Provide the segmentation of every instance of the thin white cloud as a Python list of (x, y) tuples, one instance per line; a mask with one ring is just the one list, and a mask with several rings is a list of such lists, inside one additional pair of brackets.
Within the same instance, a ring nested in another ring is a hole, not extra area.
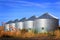
[(11, 3), (6, 3), (5, 5), (13, 7), (16, 6), (33, 6), (44, 7), (42, 4), (30, 2), (24, 1), (14, 1), (13, 3), (9, 2)]
[(60, 2), (56, 2), (55, 4), (60, 8)]
[(30, 6), (28, 7), (32, 6), (36, 7), (45, 8), (53, 7), (60, 8), (60, 2), (50, 3), (45, 2), (47, 3), (38, 3), (25, 1), (19, 1), (21, 0), (17, 1), (12, 0), (7, 2), (6, 1), (5, 5), (11, 7), (15, 7), (26, 6)]
[(26, 4), (26, 5), (29, 4), (28, 7), (29, 5), (32, 6), (44, 6), (38, 3), (29, 2), (25, 1), (18, 1), (18, 2)]

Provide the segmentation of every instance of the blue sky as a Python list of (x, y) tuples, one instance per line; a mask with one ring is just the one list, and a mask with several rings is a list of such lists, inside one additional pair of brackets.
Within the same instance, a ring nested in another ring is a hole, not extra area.
[(47, 12), (59, 18), (60, 20), (60, 0), (0, 0), (0, 24), (1, 26), (1, 22), (6, 22), (10, 20), (20, 19), (24, 17), (28, 18), (32, 16), (32, 15), (41, 16), (42, 14)]

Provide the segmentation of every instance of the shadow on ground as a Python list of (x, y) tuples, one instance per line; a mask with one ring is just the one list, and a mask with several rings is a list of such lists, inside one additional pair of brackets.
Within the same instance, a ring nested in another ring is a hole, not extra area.
[(0, 39), (1, 40), (60, 40), (60, 39), (58, 39), (47, 37), (38, 37), (26, 38), (15, 38), (11, 36), (5, 35), (3, 35)]

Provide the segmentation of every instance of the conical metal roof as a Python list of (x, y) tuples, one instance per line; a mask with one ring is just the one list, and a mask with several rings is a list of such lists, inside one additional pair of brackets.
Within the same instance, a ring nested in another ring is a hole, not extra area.
[(20, 18), (19, 22), (23, 22), (27, 20), (25, 17), (21, 19)]
[(20, 20), (16, 19), (13, 21), (14, 23), (19, 21)]
[(36, 18), (35, 14), (34, 16), (33, 16), (26, 20), (35, 20)]
[(5, 24), (8, 24), (14, 22), (10, 20), (11, 21), (9, 21)]
[(48, 13), (47, 13), (43, 14), (43, 15), (38, 18), (40, 19), (58, 19), (58, 18)]

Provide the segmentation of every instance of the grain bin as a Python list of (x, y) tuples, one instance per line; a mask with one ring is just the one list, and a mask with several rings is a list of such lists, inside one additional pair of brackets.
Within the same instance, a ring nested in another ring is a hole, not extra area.
[(8, 22), (4, 24), (4, 31), (9, 31), (9, 22)]
[(20, 20), (16, 19), (14, 21), (16, 29), (18, 28), (17, 22)]
[(16, 25), (17, 29), (18, 29), (22, 30), (23, 28), (23, 22), (27, 19), (25, 17), (21, 19), (18, 21), (17, 19), (16, 23), (17, 27)]
[(48, 32), (56, 30), (59, 25), (59, 19), (51, 15), (51, 14), (46, 13), (44, 14), (34, 21), (34, 26), (37, 32), (40, 33)]
[(31, 17), (25, 21), (24, 22), (24, 28), (28, 30), (34, 29), (33, 28), (33, 23), (36, 18), (36, 16), (33, 16)]
[(14, 30), (15, 26), (15, 25), (14, 21), (10, 21), (9, 24), (9, 29), (10, 31)]

